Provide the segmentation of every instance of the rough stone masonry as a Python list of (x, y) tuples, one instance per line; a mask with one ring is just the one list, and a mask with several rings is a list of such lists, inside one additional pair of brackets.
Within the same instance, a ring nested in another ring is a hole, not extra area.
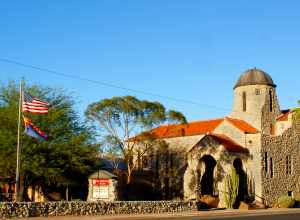
[(65, 202), (39, 202), (41, 203), (34, 202), (12, 203), (0, 203), (0, 218), (16, 218), (14, 217), (22, 218), (31, 217), (54, 216), (81, 216), (79, 215), (90, 216), (112, 215), (121, 214), (139, 214), (162, 213), (168, 213), (188, 211), (193, 211), (197, 210), (197, 202), (167, 201), (134, 201), (106, 202)]

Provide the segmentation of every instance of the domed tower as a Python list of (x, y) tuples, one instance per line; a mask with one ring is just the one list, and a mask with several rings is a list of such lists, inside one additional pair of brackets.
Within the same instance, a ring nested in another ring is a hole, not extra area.
[(280, 112), (279, 104), (277, 99), (276, 92), (276, 86), (273, 81), (270, 75), (263, 71), (255, 68), (246, 71), (242, 74), (234, 87), (234, 100), (233, 109), (230, 115), (230, 117), (241, 119), (246, 121), (258, 129), (262, 131), (262, 133), (269, 134), (272, 132), (272, 126)]

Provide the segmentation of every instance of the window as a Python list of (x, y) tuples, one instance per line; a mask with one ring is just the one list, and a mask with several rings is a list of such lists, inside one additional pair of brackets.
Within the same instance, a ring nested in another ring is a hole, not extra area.
[(288, 191), (288, 196), (293, 197), (294, 197), (293, 192), (294, 191)]
[(289, 155), (287, 156), (286, 157), (286, 173), (287, 175), (291, 175), (292, 173), (292, 163), (291, 156)]
[(155, 165), (156, 171), (155, 169), (156, 173), (156, 177), (160, 176), (159, 175), (160, 165), (160, 159), (161, 159), (159, 151), (156, 151), (156, 156), (155, 160), (156, 158)]
[(270, 106), (270, 112), (273, 112), (273, 95), (272, 90), (269, 90), (269, 96), (270, 104), (269, 102)]
[(274, 168), (272, 156), (270, 159), (270, 177), (273, 178), (274, 170), (274, 169), (273, 166)]
[(261, 95), (261, 90), (257, 88), (256, 90), (255, 88), (255, 94), (257, 95)]
[(170, 153), (170, 168), (172, 169), (174, 165), (174, 153)]
[(152, 161), (153, 157), (152, 155), (143, 155), (142, 158), (142, 168), (145, 169), (151, 169), (152, 165)]
[(243, 106), (243, 111), (246, 112), (247, 108), (247, 102), (246, 97), (247, 99), (246, 94), (246, 92), (243, 92), (242, 97), (243, 101), (242, 99), (243, 103), (242, 102)]
[(268, 156), (267, 152), (265, 152), (264, 157), (264, 164), (265, 174), (267, 174), (268, 170)]
[(142, 164), (141, 161), (142, 163), (140, 150), (138, 150), (137, 155), (137, 160), (138, 158), (137, 165), (139, 170), (143, 169), (142, 168)]
[(169, 174), (169, 165), (170, 159), (169, 155), (170, 155), (168, 150), (165, 154), (165, 173), (166, 175)]

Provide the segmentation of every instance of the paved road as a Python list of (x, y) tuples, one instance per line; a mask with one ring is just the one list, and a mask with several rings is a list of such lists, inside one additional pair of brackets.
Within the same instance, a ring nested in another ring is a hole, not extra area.
[(293, 220), (300, 220), (300, 210), (295, 209), (293, 210), (279, 210), (245, 211), (227, 211), (229, 210), (221, 211), (210, 211), (204, 212), (202, 211), (198, 212), (166, 214), (147, 215), (119, 216), (75, 216), (53, 217), (43, 217), (27, 218), (33, 220), (141, 220), (201, 220), (214, 220), (212, 219), (218, 220), (223, 219), (227, 220), (231, 219), (236, 220)]
[[(300, 220), (300, 214), (283, 214), (277, 215), (279, 214), (275, 215), (259, 215), (239, 216), (225, 216), (227, 217), (221, 216), (215, 216), (211, 217), (205, 216), (207, 217), (199, 216), (179, 217), (177, 217), (163, 218), (165, 220), (215, 220), (224, 219), (243, 220)], [(162, 218), (151, 218), (151, 220), (157, 220), (162, 219)]]

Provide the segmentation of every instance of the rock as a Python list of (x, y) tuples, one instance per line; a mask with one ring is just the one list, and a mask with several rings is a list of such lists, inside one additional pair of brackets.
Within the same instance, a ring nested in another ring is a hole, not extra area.
[(251, 206), (245, 202), (240, 202), (239, 209), (246, 210), (250, 210), (251, 208)]
[(279, 208), (279, 204), (276, 202), (274, 202), (271, 207), (274, 208)]
[(267, 208), (266, 205), (258, 201), (255, 201), (254, 208), (257, 209), (266, 209)]
[(201, 197), (200, 196), (199, 201), (207, 205), (208, 208), (217, 208), (220, 200), (219, 199), (218, 197), (214, 197), (209, 195), (205, 195)]

